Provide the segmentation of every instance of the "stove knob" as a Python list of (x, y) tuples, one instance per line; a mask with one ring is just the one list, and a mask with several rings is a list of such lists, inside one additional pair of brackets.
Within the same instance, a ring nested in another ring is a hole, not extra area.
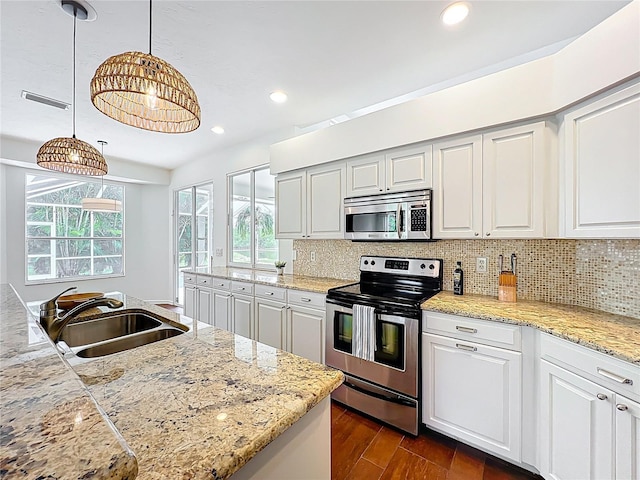
[(375, 262), (373, 259), (371, 262), (372, 267), (374, 264), (375, 266)]
[(430, 264), (429, 267), (430, 270), (434, 270), (435, 268), (434, 264)]
[(364, 265), (368, 265), (369, 264), (368, 260), (364, 260)]
[(421, 270), (422, 269), (425, 269), (426, 267), (426, 266), (424, 263), (420, 265)]

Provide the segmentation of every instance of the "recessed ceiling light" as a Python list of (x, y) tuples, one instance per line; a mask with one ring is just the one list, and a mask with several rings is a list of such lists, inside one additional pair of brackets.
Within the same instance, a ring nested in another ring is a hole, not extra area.
[(211, 128), (211, 130), (212, 132), (219, 135), (224, 133), (225, 131), (223, 127), (219, 126), (215, 126)]
[(441, 16), (442, 22), (446, 25), (454, 25), (459, 23), (463, 21), (467, 16), (469, 12), (469, 4), (462, 2), (458, 2), (450, 5), (444, 10)]
[(275, 91), (270, 94), (270, 99), (276, 103), (282, 103), (286, 102), (287, 98), (287, 94), (282, 91)]

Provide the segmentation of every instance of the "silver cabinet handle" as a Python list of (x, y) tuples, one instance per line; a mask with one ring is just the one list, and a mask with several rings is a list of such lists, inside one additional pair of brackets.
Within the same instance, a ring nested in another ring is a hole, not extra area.
[(244, 291), (245, 289), (245, 287), (242, 287), (238, 290)]
[(224, 283), (220, 283), (217, 285), (223, 287), (225, 284)]
[(306, 302), (311, 302), (311, 299), (309, 298), (303, 297), (302, 296), (301, 301)]
[(473, 334), (477, 333), (477, 329), (463, 326), (456, 326), (456, 330), (466, 333), (473, 333)]
[(267, 295), (272, 296), (275, 294), (272, 292), (266, 292)]
[(480, 234), (476, 232), (475, 234), (474, 232), (474, 236), (478, 237), (479, 235)]
[(490, 235), (489, 231), (488, 233), (487, 231), (486, 236), (489, 237)]
[(456, 344), (456, 347), (463, 350), (469, 351), (473, 351), (473, 352), (477, 351), (477, 347), (474, 347), (469, 345), (461, 344)]
[(632, 385), (633, 383), (634, 382), (630, 379), (621, 376), (603, 369), (599, 367), (597, 367), (597, 372), (601, 375), (609, 379), (619, 383), (624, 384)]
[(626, 411), (628, 410), (628, 406), (623, 404), (617, 404), (616, 407), (619, 411)]
[(607, 395), (602, 393), (599, 393), (596, 395), (597, 399), (601, 400), (605, 400), (609, 397)]

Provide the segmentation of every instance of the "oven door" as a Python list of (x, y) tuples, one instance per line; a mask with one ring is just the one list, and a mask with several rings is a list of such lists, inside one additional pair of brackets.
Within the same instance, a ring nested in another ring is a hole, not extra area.
[(326, 349), (325, 354), (326, 364), (349, 374), (415, 398), (418, 396), (418, 374), (419, 320), (391, 315), (376, 314), (376, 349), (373, 363), (353, 356), (352, 318), (352, 308), (338, 305), (327, 299), (326, 308)]
[(391, 202), (385, 203), (355, 206), (345, 206), (345, 239), (356, 240), (397, 240), (406, 238), (406, 232), (404, 226), (404, 220), (408, 207), (406, 203)]

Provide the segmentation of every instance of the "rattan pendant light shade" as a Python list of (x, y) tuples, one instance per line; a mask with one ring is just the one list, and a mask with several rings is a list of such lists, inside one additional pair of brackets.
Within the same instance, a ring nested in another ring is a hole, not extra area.
[(36, 157), (38, 165), (44, 168), (65, 173), (95, 176), (104, 175), (108, 173), (108, 165), (99, 151), (89, 144), (74, 137), (70, 138), (66, 137), (59, 137), (48, 141), (41, 146)]
[(67, 173), (94, 176), (105, 175), (108, 171), (107, 164), (100, 152), (89, 144), (76, 138), (75, 132), (76, 98), (75, 88), (76, 76), (76, 24), (78, 19), (87, 19), (88, 14), (83, 5), (73, 0), (61, 0), (61, 6), (64, 11), (74, 17), (73, 30), (73, 106), (72, 121), (73, 133), (72, 137), (58, 137), (48, 141), (41, 146), (36, 156), (37, 165), (50, 170)]
[(200, 124), (200, 107), (194, 90), (182, 74), (167, 62), (150, 54), (139, 52), (127, 52), (110, 57), (99, 66), (91, 82), (91, 99), (95, 107), (108, 116), (122, 123), (143, 129), (166, 133), (185, 133), (197, 129)]

